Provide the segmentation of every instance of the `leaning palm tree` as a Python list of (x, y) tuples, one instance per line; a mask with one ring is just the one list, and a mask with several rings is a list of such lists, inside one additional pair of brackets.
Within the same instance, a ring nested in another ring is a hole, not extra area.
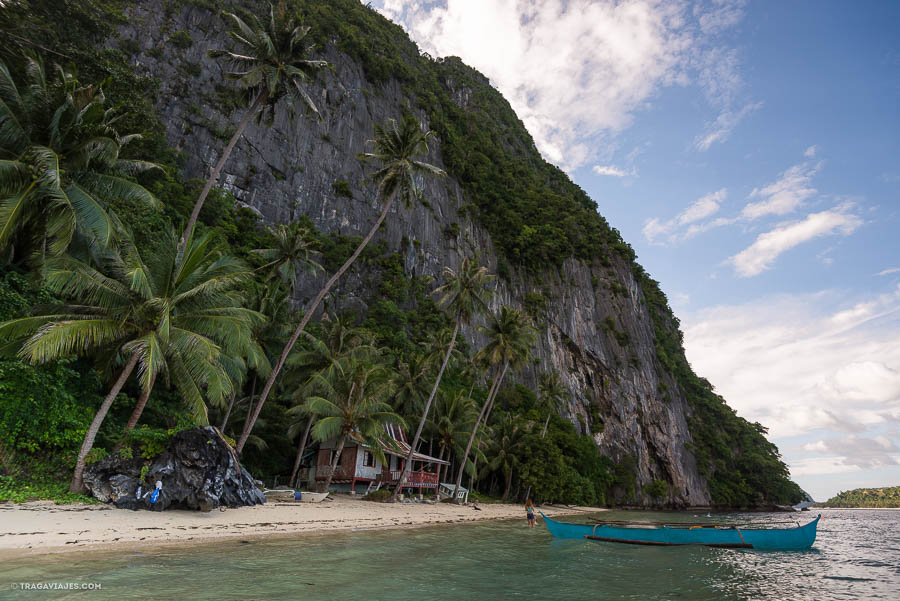
[(289, 11), (282, 0), (276, 7), (270, 4), (269, 18), (262, 21), (252, 14), (249, 24), (234, 13), (224, 13), (232, 21), (232, 28), (228, 33), (235, 45), (232, 49), (209, 51), (210, 58), (223, 58), (233, 70), (227, 73), (226, 77), (236, 81), (246, 94), (250, 104), (208, 178), (195, 204), (182, 236), (182, 245), (192, 232), (206, 198), (218, 180), (225, 163), (250, 120), (256, 115), (259, 122), (273, 123), (276, 105), (283, 99), (287, 101), (291, 118), (295, 112), (295, 103), (300, 102), (318, 115), (317, 108), (304, 87), (315, 70), (327, 65), (326, 61), (309, 59), (314, 47), (305, 40), (311, 28), (300, 25), (295, 14)]
[(504, 305), (487, 327), (481, 328), (482, 333), (488, 337), (488, 343), (479, 353), (481, 359), (487, 363), (495, 366), (495, 375), (491, 388), (470, 436), (457, 477), (455, 491), (460, 488), (467, 459), (480, 424), (487, 424), (497, 394), (509, 367), (521, 364), (530, 356), (531, 349), (537, 340), (537, 332), (531, 325), (527, 315), (523, 312)]
[(375, 357), (369, 358), (349, 355), (341, 360), (333, 379), (318, 374), (313, 385), (320, 395), (309, 397), (306, 402), (307, 411), (320, 416), (312, 430), (312, 436), (316, 441), (323, 442), (333, 439), (337, 441), (334, 458), (324, 484), (325, 492), (329, 488), (346, 442), (351, 438), (368, 447), (377, 458), (384, 462), (382, 444), (391, 444), (392, 440), (384, 427), (392, 424), (403, 425), (403, 419), (393, 412), (388, 402), (391, 392), (388, 370)]
[(377, 182), (378, 193), (385, 199), (381, 213), (372, 227), (349, 258), (329, 279), (307, 308), (303, 317), (286, 344), (263, 389), (253, 417), (238, 442), (237, 449), (240, 453), (269, 394), (291, 350), (321, 302), (338, 280), (356, 260), (377, 232), (388, 213), (393, 202), (398, 196), (409, 206), (415, 198), (422, 196), (415, 182), (415, 175), (425, 173), (444, 177), (444, 171), (416, 158), (428, 152), (428, 140), (434, 132), (422, 133), (419, 121), (408, 115), (399, 125), (391, 119), (387, 127), (375, 126), (374, 152), (361, 155), (363, 159), (378, 161), (382, 166), (370, 177)]
[(109, 211), (109, 205), (118, 201), (142, 203), (156, 208), (159, 204), (153, 194), (128, 178), (159, 167), (153, 163), (119, 158), (122, 147), (141, 136), (119, 133), (117, 123), (121, 117), (105, 107), (106, 100), (101, 87), (80, 85), (73, 75), (58, 67), (49, 74), (41, 60), (26, 56), (27, 81), (18, 86), (6, 65), (0, 60), (0, 251), (8, 250), (7, 260), (15, 261), (15, 250), (22, 257), (34, 249), (42, 256), (60, 256), (68, 247), (78, 232), (104, 247), (112, 241), (118, 228), (116, 219)]
[(444, 284), (435, 291), (440, 297), (438, 304), (447, 308), (454, 318), (454, 326), (447, 350), (421, 417), (408, 454), (401, 477), (392, 495), (391, 500), (397, 500), (402, 490), (403, 483), (409, 472), (413, 455), (417, 446), (430, 409), (453, 351), (460, 326), (469, 323), (474, 316), (488, 309), (487, 301), (493, 292), (491, 286), (495, 278), (490, 274), (486, 267), (480, 265), (474, 260), (466, 257), (462, 260), (458, 273), (449, 267), (444, 268)]
[(222, 401), (231, 391), (231, 381), (221, 359), (223, 355), (244, 355), (252, 326), (262, 317), (242, 307), (235, 287), (252, 276), (252, 271), (241, 262), (216, 252), (208, 238), (189, 242), (180, 261), (176, 261), (177, 245), (173, 232), (168, 240), (143, 257), (132, 245), (124, 245), (120, 254), (109, 250), (98, 254), (98, 268), (70, 257), (49, 259), (45, 268), (45, 284), (54, 294), (73, 300), (67, 304), (38, 308), (37, 315), (11, 320), (0, 324), (0, 338), (24, 340), (18, 356), (37, 364), (72, 355), (107, 355), (119, 358), (124, 364), (86, 433), (76, 463), (70, 491), (81, 492), (86, 457), (112, 403), (136, 367), (144, 404), (159, 373), (164, 373), (171, 379), (199, 422), (207, 421), (203, 390), (211, 401)]

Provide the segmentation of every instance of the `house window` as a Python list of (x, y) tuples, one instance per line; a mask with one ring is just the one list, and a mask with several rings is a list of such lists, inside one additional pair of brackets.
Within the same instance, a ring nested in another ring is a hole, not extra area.
[[(334, 462), (336, 450), (331, 450), (329, 460), (329, 464), (334, 464)], [(338, 456), (337, 467), (341, 466), (343, 452), (339, 458)]]
[(364, 458), (363, 465), (366, 467), (375, 467), (375, 457), (370, 451), (366, 450), (364, 452)]

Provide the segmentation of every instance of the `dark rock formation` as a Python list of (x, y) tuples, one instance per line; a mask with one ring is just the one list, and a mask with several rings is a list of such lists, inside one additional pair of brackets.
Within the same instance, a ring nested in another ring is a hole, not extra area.
[[(145, 476), (141, 479), (141, 471), (146, 462), (138, 460), (109, 457), (89, 467), (85, 473), (85, 484), (95, 498), (121, 508), (161, 510), (169, 508), (195, 509), (207, 511), (220, 506), (235, 507), (265, 503), (265, 497), (255, 485), (252, 477), (240, 464), (235, 452), (215, 427), (208, 426), (180, 432), (173, 437), (165, 451), (152, 461)], [(154, 503), (152, 499), (157, 482), (161, 483), (160, 491)]]

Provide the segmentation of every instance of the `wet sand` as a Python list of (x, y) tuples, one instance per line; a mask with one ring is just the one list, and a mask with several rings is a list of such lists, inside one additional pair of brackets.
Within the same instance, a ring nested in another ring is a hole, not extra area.
[[(525, 525), (525, 511), (522, 505), (492, 504), (467, 505), (414, 503), (395, 504), (370, 502), (344, 495), (338, 495), (318, 504), (304, 503), (272, 502), (260, 506), (213, 510), (207, 513), (177, 510), (160, 512), (121, 510), (109, 505), (56, 505), (51, 502), (34, 502), (22, 504), (0, 504), (0, 559), (50, 553), (199, 543), (238, 538), (254, 539), (339, 531), (412, 527), (501, 519), (520, 518)], [(597, 508), (559, 506), (538, 508), (549, 516), (603, 511)]]

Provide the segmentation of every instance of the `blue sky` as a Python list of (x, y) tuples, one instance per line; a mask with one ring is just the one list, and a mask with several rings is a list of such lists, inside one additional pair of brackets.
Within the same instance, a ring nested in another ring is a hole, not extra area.
[(900, 2), (785, 2), (625, 0), (616, 3), (585, 0), (383, 0), (372, 4), (405, 27), (422, 50), (436, 56), (456, 55), (486, 74), (519, 113), (545, 157), (565, 169), (597, 202), (600, 211), (635, 248), (640, 261), (661, 284), (682, 323), (689, 360), (743, 416), (768, 427), (797, 481), (818, 500), (853, 487), (900, 485), (900, 108)]

